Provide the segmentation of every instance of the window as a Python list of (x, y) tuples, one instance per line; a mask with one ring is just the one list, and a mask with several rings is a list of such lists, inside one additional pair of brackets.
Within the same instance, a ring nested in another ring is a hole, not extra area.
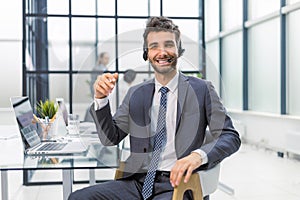
[(242, 76), (243, 72), (242, 63), (242, 32), (237, 32), (239, 33), (232, 34), (228, 36), (223, 38), (222, 43), (222, 50), (223, 54), (222, 59), (222, 73), (221, 71), (222, 77), (221, 79), (222, 83), (222, 98), (226, 107), (233, 109), (241, 110), (243, 105), (242, 96), (243, 87)]
[[(27, 70), (23, 72), (27, 78), (23, 84), (27, 85), (23, 92), (29, 96), (33, 104), (40, 99), (64, 97), (70, 112), (77, 112), (83, 121), (87, 108), (92, 100), (90, 87), (93, 70), (97, 63), (98, 55), (102, 52), (108, 52), (110, 60), (106, 68), (110, 71), (116, 71), (121, 74), (128, 69), (138, 69), (142, 74), (153, 73), (150, 67), (142, 58), (142, 46), (143, 40), (142, 35), (148, 16), (153, 15), (164, 15), (174, 18), (174, 22), (178, 24), (182, 32), (183, 47), (187, 49), (181, 61), (181, 71), (191, 71), (202, 70), (202, 48), (203, 30), (202, 1), (194, 0), (188, 5), (193, 9), (182, 9), (183, 2), (174, 3), (170, 1), (131, 0), (127, 1), (91, 0), (84, 1), (80, 0), (31, 0), (25, 2), (25, 31), (23, 38), (27, 41), (22, 52), (28, 52), (25, 63), (33, 63), (25, 66)], [(122, 87), (120, 83), (115, 96), (115, 108), (120, 104)], [(138, 10), (134, 9), (138, 6)]]
[(219, 41), (217, 40), (207, 43), (206, 44), (206, 79), (212, 82), (217, 92), (218, 91), (219, 93), (220, 89), (220, 72), (219, 63), (220, 63), (219, 56)]
[[(299, 0), (289, 0), (285, 1), (273, 0), (259, 1), (261, 0), (248, 0), (244, 1), (228, 0), (216, 1), (218, 0), (207, 0), (205, 3), (205, 32), (207, 61), (206, 63), (206, 77), (215, 84), (216, 88), (220, 88), (220, 95), (223, 100), (227, 108), (249, 110), (266, 113), (300, 115), (300, 108), (299, 104), (300, 98), (299, 93), (297, 89), (300, 84), (298, 74), (300, 74), (299, 65), (300, 62), (298, 54), (299, 50), (299, 41), (298, 37), (300, 29), (297, 25), (297, 19), (299, 19)], [(216, 67), (209, 63), (215, 63)]]
[(204, 17), (205, 23), (205, 38), (208, 39), (212, 38), (213, 37), (218, 36), (219, 32), (219, 0), (206, 0), (205, 3), (205, 19)]
[(280, 0), (263, 0), (265, 1), (257, 0), (248, 0), (248, 5), (249, 9), (248, 14), (248, 18), (252, 20), (252, 19), (256, 19), (277, 11), (279, 11), (280, 7)]
[(260, 111), (263, 112), (280, 113), (280, 51), (279, 18), (277, 18), (250, 28), (249, 31), (249, 106), (250, 110)]
[(300, 115), (300, 96), (299, 89), (300, 81), (299, 77), (300, 73), (300, 69), (299, 65), (300, 61), (299, 53), (300, 49), (299, 43), (300, 41), (299, 36), (300, 32), (300, 28), (295, 24), (298, 24), (298, 20), (300, 16), (300, 11), (298, 10), (292, 12), (288, 14), (287, 21), (287, 31), (288, 35), (287, 48), (287, 69), (288, 73), (287, 71), (288, 99), (288, 113), (294, 115)]
[(242, 1), (240, 0), (223, 0), (222, 3), (222, 31), (229, 30), (233, 28), (239, 27), (242, 26), (242, 21), (243, 23), (242, 16), (243, 12), (242, 11)]

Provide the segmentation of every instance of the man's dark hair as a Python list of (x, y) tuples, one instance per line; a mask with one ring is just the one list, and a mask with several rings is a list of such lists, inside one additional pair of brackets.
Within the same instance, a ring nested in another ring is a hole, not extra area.
[(148, 19), (146, 26), (146, 28), (143, 35), (144, 43), (144, 48), (147, 48), (147, 37), (150, 32), (158, 32), (162, 31), (174, 33), (175, 35), (177, 46), (180, 47), (180, 36), (181, 34), (177, 25), (175, 25), (171, 19), (162, 16), (160, 17), (152, 17)]

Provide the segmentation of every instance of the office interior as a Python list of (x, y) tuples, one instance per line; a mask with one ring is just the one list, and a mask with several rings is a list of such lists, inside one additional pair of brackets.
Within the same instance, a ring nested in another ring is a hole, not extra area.
[[(300, 59), (298, 55), (300, 51), (300, 27), (298, 23), (300, 16), (300, 0), (191, 0), (187, 1), (175, 0), (27, 0), (20, 1), (14, 0), (6, 1), (2, 0), (0, 8), (0, 60), (1, 70), (0, 127), (15, 127), (18, 133), (17, 125), (10, 101), (11, 96), (28, 96), (33, 106), (40, 100), (63, 98), (69, 112), (79, 114), (81, 121), (85, 121), (88, 108), (92, 102), (91, 79), (99, 54), (106, 51), (109, 55), (107, 71), (120, 73), (119, 81), (110, 98), (112, 111), (117, 109), (129, 87), (153, 77), (151, 66), (142, 59), (143, 43), (142, 33), (148, 16), (168, 16), (180, 27), (182, 35), (182, 45), (186, 50), (178, 65), (179, 69), (186, 74), (203, 78), (212, 82), (241, 136), (242, 144), (240, 151), (221, 162), (220, 183), (216, 191), (210, 195), (210, 199), (235, 200), (286, 199), (293, 200), (300, 199), (300, 95), (299, 91)], [(9, 199), (19, 200), (28, 199), (62, 199), (62, 186), (51, 182), (61, 181), (62, 177), (60, 170), (38, 170), (25, 173), (21, 170), (8, 171), (8, 189)], [(89, 169), (75, 169), (73, 190), (88, 186), (89, 176)], [(95, 169), (96, 181), (114, 179), (115, 169)], [(135, 81), (128, 83), (124, 78), (124, 74), (128, 69), (136, 71)], [(8, 149), (0, 152), (2, 159)], [(3, 136), (0, 142), (6, 142)], [(0, 136), (6, 133), (0, 132)]]

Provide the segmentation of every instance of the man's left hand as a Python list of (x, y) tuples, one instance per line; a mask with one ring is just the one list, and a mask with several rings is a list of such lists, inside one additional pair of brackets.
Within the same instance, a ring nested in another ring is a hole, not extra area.
[(201, 165), (202, 161), (201, 155), (195, 152), (192, 152), (191, 154), (179, 160), (177, 160), (171, 171), (170, 177), (170, 181), (173, 187), (175, 187), (179, 185), (184, 174), (185, 174), (184, 179), (184, 183), (186, 183), (188, 182), (193, 171), (194, 170), (198, 168)]

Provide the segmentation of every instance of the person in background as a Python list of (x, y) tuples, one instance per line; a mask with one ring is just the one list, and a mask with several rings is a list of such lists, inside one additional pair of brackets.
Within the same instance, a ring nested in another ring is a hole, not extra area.
[(103, 74), (104, 72), (108, 71), (107, 65), (108, 65), (110, 58), (108, 52), (101, 52), (98, 57), (97, 65), (91, 70), (95, 71), (99, 71), (91, 74), (91, 80), (90, 85), (91, 95), (93, 98), (94, 94), (94, 90), (93, 85), (97, 78), (99, 74)]
[[(94, 90), (93, 86), (98, 76), (108, 71), (107, 65), (108, 65), (110, 58), (108, 52), (101, 52), (98, 57), (97, 63), (95, 67), (93, 67), (92, 71), (96, 71), (91, 74), (91, 79), (88, 83), (90, 86), (90, 94), (93, 99), (94, 97)], [(87, 108), (84, 119), (85, 122), (93, 122), (93, 120), (89, 111), (89, 108)]]

